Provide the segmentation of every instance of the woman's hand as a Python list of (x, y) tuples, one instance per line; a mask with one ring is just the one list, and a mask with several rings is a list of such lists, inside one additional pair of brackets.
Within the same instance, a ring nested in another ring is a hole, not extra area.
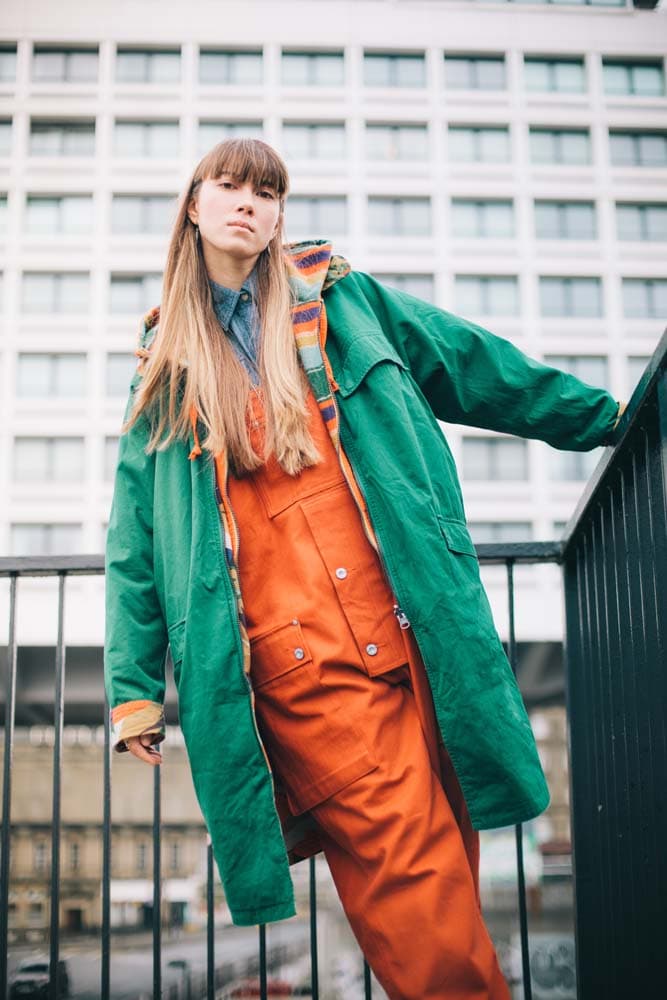
[(162, 756), (157, 745), (152, 745), (153, 734), (148, 733), (143, 735), (129, 737), (125, 739), (126, 746), (131, 753), (141, 760), (154, 766), (161, 764), (162, 760)]

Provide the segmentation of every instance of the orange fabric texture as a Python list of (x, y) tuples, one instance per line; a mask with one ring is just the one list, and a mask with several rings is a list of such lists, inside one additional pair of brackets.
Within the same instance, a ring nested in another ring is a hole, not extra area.
[[(316, 826), (302, 854), (323, 849), (349, 922), (373, 970), (392, 1000), (431, 1000), (435, 998), (508, 1000), (509, 996), (480, 908), (478, 882), (479, 842), (439, 732), (425, 668), (410, 629), (402, 630), (394, 613), (395, 602), (378, 556), (365, 534), (360, 514), (313, 396), (309, 392), (310, 428), (324, 461), (294, 477), (284, 474), (272, 456), (258, 472), (239, 478), (230, 475), (226, 490), (240, 530), (239, 571), (251, 651), (251, 675), (257, 725), (276, 779), (278, 812), (295, 816), (308, 812)], [(260, 451), (265, 428), (260, 394), (252, 396), (251, 433), (254, 447)]]

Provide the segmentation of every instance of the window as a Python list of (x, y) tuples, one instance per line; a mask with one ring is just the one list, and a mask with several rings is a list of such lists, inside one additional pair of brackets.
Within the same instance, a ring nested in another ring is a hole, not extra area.
[(35, 871), (40, 873), (46, 870), (48, 861), (47, 846), (46, 842), (38, 841), (34, 845), (34, 851), (33, 858)]
[(118, 459), (118, 452), (119, 438), (116, 436), (107, 436), (104, 440), (104, 469), (103, 476), (105, 482), (110, 482), (114, 480)]
[(29, 235), (72, 235), (89, 233), (92, 229), (93, 213), (93, 200), (91, 195), (28, 195), (26, 202), (25, 229)]
[(3, 157), (9, 156), (11, 151), (11, 134), (12, 126), (11, 119), (0, 119), (0, 156)]
[(455, 301), (457, 311), (465, 315), (491, 315), (502, 316), (517, 315), (519, 310), (518, 280), (516, 276), (495, 276), (455, 275)]
[(180, 81), (180, 50), (143, 50), (131, 48), (118, 48), (116, 58), (116, 81), (124, 83), (176, 83)]
[(543, 363), (567, 372), (575, 376), (584, 382), (595, 387), (605, 387), (608, 379), (608, 362), (606, 356), (572, 355), (546, 355)]
[(602, 451), (601, 447), (588, 452), (563, 452), (550, 449), (548, 453), (549, 469), (549, 478), (553, 481), (574, 481), (581, 482), (585, 481), (590, 477), (598, 462)]
[(0, 83), (10, 83), (15, 81), (16, 77), (16, 66), (17, 50), (15, 45), (0, 45)]
[(36, 45), (33, 50), (32, 69), (32, 78), (34, 82), (95, 82), (98, 77), (98, 51), (97, 47), (85, 48), (58, 48), (47, 46)]
[(78, 872), (80, 867), (80, 843), (74, 841), (69, 844), (69, 870), (72, 872)]
[(452, 199), (451, 215), (453, 235), (457, 237), (488, 238), (505, 238), (514, 236), (514, 213), (512, 200), (486, 200)]
[(667, 241), (667, 204), (631, 203), (616, 203), (617, 236), (619, 240), (643, 241)]
[(161, 157), (174, 158), (179, 155), (179, 126), (177, 121), (140, 121), (116, 120), (114, 127), (114, 142), (113, 151), (115, 156), (132, 158), (153, 157)]
[(635, 166), (662, 167), (667, 166), (667, 132), (651, 131), (642, 132), (638, 131), (630, 131), (610, 130), (609, 135), (611, 162), (616, 166)]
[(628, 380), (627, 391), (627, 398), (629, 398), (643, 375), (650, 360), (650, 356), (631, 356), (627, 358), (627, 376)]
[(295, 196), (288, 199), (286, 211), (287, 228), (290, 233), (304, 234), (317, 231), (331, 235), (338, 235), (347, 232), (347, 199), (343, 196)]
[(61, 121), (31, 120), (29, 149), (30, 155), (39, 156), (93, 156), (95, 152), (95, 121)]
[(366, 154), (368, 159), (387, 161), (398, 160), (402, 161), (425, 160), (428, 156), (428, 135), (426, 125), (372, 124), (368, 123), (366, 127)]
[(27, 313), (81, 313), (87, 311), (89, 307), (90, 277), (88, 273), (25, 272), (23, 276), (22, 293), (22, 308)]
[(288, 158), (301, 159), (342, 159), (345, 155), (345, 126), (341, 123), (314, 124), (300, 123), (283, 123), (282, 129), (283, 143), (285, 154)]
[(282, 58), (282, 83), (291, 86), (342, 86), (344, 82), (344, 52), (322, 52), (316, 53), (283, 51)]
[(571, 165), (585, 165), (591, 163), (591, 151), (590, 134), (587, 129), (553, 129), (537, 127), (531, 127), (529, 131), (530, 152), (532, 163), (541, 163)]
[(448, 126), (448, 150), (449, 158), (455, 162), (475, 162), (496, 163), (509, 162), (511, 157), (509, 128), (505, 126)]
[(262, 121), (238, 121), (234, 122), (216, 121), (200, 121), (198, 131), (198, 149), (201, 156), (216, 144), (230, 137), (263, 138), (264, 133)]
[(431, 200), (426, 197), (368, 197), (368, 226), (370, 235), (421, 236), (431, 235)]
[(169, 863), (171, 871), (179, 871), (181, 864), (181, 845), (180, 841), (172, 841), (169, 845)]
[(10, 526), (10, 534), (11, 554), (19, 556), (30, 556), (74, 554), (81, 552), (82, 528), (81, 524), (51, 523), (29, 524), (15, 523)]
[(519, 542), (530, 541), (533, 537), (533, 527), (532, 522), (526, 521), (507, 522), (491, 521), (473, 521), (468, 523), (469, 532), (475, 544), (490, 543)]
[(136, 847), (137, 855), (137, 869), (139, 873), (145, 873), (147, 869), (148, 857), (148, 851), (147, 844), (142, 841), (137, 843)]
[(106, 357), (106, 377), (105, 390), (107, 396), (118, 397), (116, 396), (127, 397), (131, 380), (136, 370), (138, 361), (137, 356), (131, 353), (108, 353)]
[(622, 278), (623, 307), (624, 316), (630, 318), (650, 318), (663, 319), (667, 318), (667, 279)]
[(425, 70), (425, 58), (423, 53), (415, 54), (378, 53), (364, 52), (364, 82), (367, 86), (376, 87), (397, 87), (402, 88), (421, 87), (425, 86), (426, 79)]
[(503, 56), (467, 56), (445, 55), (445, 75), (446, 87), (454, 89), (485, 90), (504, 90), (506, 86), (506, 77), (505, 60)]
[(14, 443), (14, 477), (17, 482), (69, 482), (82, 481), (84, 472), (84, 439), (79, 437), (16, 437)]
[(149, 273), (141, 275), (112, 275), (110, 285), (110, 313), (144, 313), (159, 304), (161, 296), (162, 275), (158, 273)]
[(167, 233), (171, 223), (175, 205), (174, 197), (166, 195), (114, 195), (112, 201), (112, 232), (116, 233), (144, 235), (154, 235)]
[(240, 85), (244, 86), (263, 83), (262, 50), (245, 51), (221, 50), (207, 50), (200, 51), (199, 64), (199, 81), (203, 84), (230, 85)]
[(17, 393), (18, 397), (69, 398), (84, 396), (86, 389), (85, 383), (86, 375), (86, 355), (81, 353), (61, 354), (35, 353), (24, 353), (18, 355), (17, 372)]
[(537, 239), (596, 239), (596, 219), (595, 204), (591, 202), (578, 201), (573, 202), (542, 200), (536, 200), (534, 204), (535, 218), (535, 231)]
[(609, 59), (603, 59), (603, 72), (604, 90), (607, 95), (646, 96), (662, 96), (665, 92), (664, 71), (660, 61), (621, 61)]
[(434, 301), (434, 278), (432, 274), (388, 273), (375, 273), (374, 277), (389, 287), (402, 291), (431, 303)]
[(464, 479), (477, 480), (515, 481), (528, 479), (527, 449), (525, 441), (504, 438), (464, 437), (462, 441), (462, 470)]
[(601, 278), (597, 277), (562, 277), (540, 276), (539, 281), (540, 305), (541, 315), (547, 317), (555, 316), (564, 317), (598, 317), (602, 315)]
[(584, 93), (586, 87), (584, 63), (583, 58), (569, 59), (549, 59), (533, 57), (524, 57), (524, 76), (527, 90), (535, 92)]

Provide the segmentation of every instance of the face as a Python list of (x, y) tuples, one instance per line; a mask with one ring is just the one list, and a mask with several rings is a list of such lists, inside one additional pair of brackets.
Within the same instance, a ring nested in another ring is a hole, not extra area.
[(275, 190), (268, 186), (257, 187), (249, 181), (240, 182), (228, 174), (223, 174), (215, 179), (207, 178), (201, 184), (188, 209), (189, 218), (198, 225), (204, 251), (211, 250), (240, 259), (256, 258), (265, 248), (277, 231), (280, 213), (280, 202)]

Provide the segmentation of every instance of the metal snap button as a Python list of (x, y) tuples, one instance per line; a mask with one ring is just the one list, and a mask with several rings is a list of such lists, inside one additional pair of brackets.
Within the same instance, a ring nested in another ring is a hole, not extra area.
[(303, 659), (305, 655), (304, 649), (300, 647), (296, 647), (298, 648), (295, 648), (294, 653), (295, 657), (299, 660)]
[(367, 654), (371, 656), (375, 656), (378, 652), (378, 648), (375, 644), (371, 643), (366, 645), (366, 650)]
[(240, 297), (242, 301), (246, 302), (247, 301), (248, 301), (249, 296), (247, 292), (243, 292)]
[(338, 579), (344, 579), (347, 577), (348, 573), (347, 569), (343, 567), (340, 567), (335, 570), (335, 574)]

